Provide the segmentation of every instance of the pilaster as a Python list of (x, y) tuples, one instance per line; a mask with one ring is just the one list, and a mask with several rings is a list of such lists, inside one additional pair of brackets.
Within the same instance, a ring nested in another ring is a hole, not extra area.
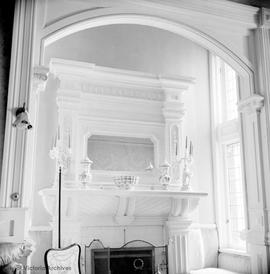
[[(248, 167), (246, 167), (247, 177), (248, 210), (249, 218), (249, 230), (247, 234), (247, 239), (252, 257), (252, 273), (268, 273), (270, 257), (269, 248), (269, 234), (270, 228), (269, 224), (270, 192), (270, 187), (269, 183), (270, 179), (270, 10), (263, 8), (258, 12), (258, 26), (255, 32), (255, 53), (256, 69), (255, 74), (258, 93), (264, 97), (260, 99), (258, 94), (256, 100), (251, 100), (256, 104), (252, 107), (243, 108), (243, 120), (246, 125), (244, 136), (246, 154), (254, 158), (247, 158), (249, 163), (253, 166), (253, 170), (256, 170), (253, 175), (253, 185), (249, 174)], [(255, 98), (256, 94), (251, 97)]]
[(239, 102), (239, 112), (241, 113), (244, 148), (244, 161), (246, 173), (246, 186), (248, 202), (247, 203), (247, 210), (249, 225), (245, 236), (248, 244), (248, 249), (251, 254), (252, 266), (252, 273), (267, 273), (268, 266), (267, 265), (267, 247), (265, 244), (265, 239), (268, 229), (268, 218), (265, 209), (266, 204), (265, 181), (265, 175), (263, 165), (262, 149), (263, 145), (263, 139), (261, 129), (261, 117), (264, 106), (264, 97), (257, 94), (255, 94), (245, 99), (244, 99)]
[(185, 92), (189, 90), (193, 84), (193, 79), (187, 79), (183, 80), (171, 78), (161, 78), (160, 80), (162, 88), (164, 91), (165, 97), (163, 105), (163, 114), (165, 121), (165, 157), (164, 161), (168, 161), (172, 167), (172, 173), (173, 183), (180, 183), (180, 167), (177, 161), (180, 158), (183, 140), (183, 121), (186, 111), (184, 101), (184, 96)]
[[(25, 150), (26, 146), (28, 132), (24, 131), (19, 131), (12, 126), (14, 119), (13, 110), (21, 106), (25, 103), (27, 109), (29, 105), (29, 94), (31, 78), (32, 56), (33, 37), (35, 6), (34, 0), (27, 1), (25, 0), (16, 1), (15, 8), (13, 30), (13, 38), (10, 69), (10, 75), (8, 97), (6, 122), (3, 161), (0, 196), (1, 207), (18, 207), (22, 206), (22, 196), (24, 181)], [(11, 194), (15, 192), (20, 194), (18, 201), (13, 201), (10, 197)]]
[(190, 226), (192, 222), (191, 220), (184, 218), (178, 218), (172, 217), (166, 222), (166, 226), (168, 241), (168, 250), (169, 268), (171, 273), (180, 274), (187, 274), (189, 271), (188, 248), (188, 235)]

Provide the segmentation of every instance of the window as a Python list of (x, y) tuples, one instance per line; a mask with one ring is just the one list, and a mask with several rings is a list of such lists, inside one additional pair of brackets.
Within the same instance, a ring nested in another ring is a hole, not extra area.
[(212, 120), (214, 161), (215, 177), (216, 192), (218, 207), (217, 214), (221, 248), (228, 248), (240, 250), (245, 250), (246, 246), (245, 241), (242, 240), (240, 234), (246, 228), (245, 193), (243, 178), (243, 171), (242, 166), (240, 128), (237, 106), (238, 96), (238, 77), (236, 72), (227, 64), (218, 57), (212, 55), (212, 94), (213, 92), (212, 101), (213, 111)]
[(226, 172), (227, 193), (228, 199), (227, 203), (228, 211), (227, 215), (228, 221), (228, 234), (229, 236), (228, 243), (230, 247), (245, 249), (245, 245), (244, 241), (240, 237), (240, 232), (245, 229), (244, 204), (244, 195), (242, 177), (241, 159), (240, 148), (240, 142), (235, 143), (230, 143), (225, 146)]

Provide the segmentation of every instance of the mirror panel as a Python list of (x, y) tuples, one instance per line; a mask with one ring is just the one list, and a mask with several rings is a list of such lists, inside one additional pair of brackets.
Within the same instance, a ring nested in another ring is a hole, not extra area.
[(149, 138), (142, 138), (128, 137), (112, 136), (92, 135), (88, 140), (87, 152), (89, 159), (93, 160), (92, 169), (94, 170), (117, 171), (133, 171), (140, 172), (145, 171), (151, 161), (152, 165), (154, 162), (154, 145)]

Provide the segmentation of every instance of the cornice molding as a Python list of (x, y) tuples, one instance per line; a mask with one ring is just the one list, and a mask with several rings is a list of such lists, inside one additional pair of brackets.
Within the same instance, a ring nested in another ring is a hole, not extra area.
[(76, 91), (85, 93), (89, 93), (97, 95), (125, 97), (155, 101), (164, 101), (164, 91), (167, 97), (176, 97), (180, 96), (182, 92), (187, 90), (194, 84), (195, 79), (190, 77), (165, 75), (158, 75), (127, 70), (117, 69), (107, 67), (97, 66), (94, 64), (67, 60), (59, 59), (52, 59), (50, 65), (50, 70), (60, 81), (60, 90), (62, 94), (65, 91)]
[(217, 17), (228, 20), (238, 22), (239, 24), (246, 25), (250, 27), (256, 27), (256, 13), (258, 12), (259, 8), (254, 7), (238, 3), (226, 1), (214, 0), (207, 0), (209, 1), (201, 0), (180, 0), (182, 1), (174, 0), (165, 1), (159, 0), (137, 0), (135, 4), (151, 7), (152, 9), (157, 8), (164, 10), (162, 11), (176, 12), (174, 13), (186, 11), (195, 12), (199, 14), (205, 14), (209, 16), (215, 18)]
[(238, 103), (238, 110), (240, 113), (244, 113), (253, 114), (257, 112), (260, 112), (262, 108), (264, 105), (264, 97), (260, 95), (256, 94), (242, 100)]

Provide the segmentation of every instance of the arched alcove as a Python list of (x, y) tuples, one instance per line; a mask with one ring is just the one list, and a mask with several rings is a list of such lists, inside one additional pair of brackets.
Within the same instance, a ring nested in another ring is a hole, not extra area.
[[(236, 70), (240, 77), (240, 100), (248, 98), (256, 93), (254, 89), (254, 72), (252, 66), (245, 56), (237, 53), (230, 45), (228, 36), (221, 40), (215, 36), (205, 32), (199, 25), (195, 27), (185, 23), (178, 21), (177, 17), (182, 15), (175, 13), (173, 7), (162, 10), (159, 5), (153, 4), (154, 8), (140, 13), (137, 8), (133, 8), (131, 3), (129, 8), (121, 8), (121, 6), (112, 8), (105, 8), (87, 9), (80, 12), (75, 12), (43, 24), (39, 26), (40, 33), (35, 37), (34, 50), (28, 55), (34, 59), (34, 64), (45, 65), (45, 49), (51, 45), (70, 35), (89, 29), (100, 28), (105, 26), (120, 25), (126, 24), (146, 26), (178, 35), (199, 45), (210, 52), (219, 56)], [(32, 152), (37, 150), (37, 145), (38, 135), (35, 128), (33, 133), (27, 140), (22, 142), (27, 149), (24, 151), (22, 148), (18, 158), (21, 174), (30, 174), (34, 169), (36, 164), (35, 157), (31, 156), (25, 157), (25, 152)], [(24, 181), (15, 183), (24, 191), (22, 206), (27, 199), (32, 193), (32, 189), (35, 183), (35, 181), (31, 175), (27, 187), (25, 182), (28, 177), (24, 175)], [(247, 141), (244, 145), (252, 147), (254, 143), (258, 146), (258, 142), (253, 140), (256, 133), (251, 134), (252, 130), (249, 124), (249, 119), (247, 116), (244, 126)], [(37, 94), (23, 91), (27, 94), (23, 93), (29, 102), (29, 108), (32, 115), (36, 114), (38, 109), (38, 104), (35, 100)], [(12, 172), (8, 166), (8, 162), (12, 162), (17, 157), (15, 148), (13, 154), (6, 156), (5, 160), (7, 168), (4, 172), (3, 178), (10, 178), (9, 176)], [(8, 141), (8, 152), (10, 147), (14, 147), (19, 137), (10, 135), (12, 140)], [(253, 152), (251, 148), (245, 156), (253, 164), (252, 158)], [(23, 75), (22, 79), (14, 80), (19, 82), (24, 78), (30, 79), (30, 65), (29, 70)], [(13, 91), (11, 98), (20, 98), (21, 94), (20, 91)], [(243, 27), (248, 31), (250, 26), (255, 26), (250, 23)], [(44, 6), (40, 5), (37, 9), (41, 10)], [(255, 101), (258, 99), (258, 105), (262, 100), (258, 97)], [(196, 12), (192, 9), (193, 15), (196, 16)], [(254, 174), (258, 172), (254, 166)], [(24, 166), (21, 162), (25, 159)], [(4, 183), (4, 190), (10, 188), (6, 188)], [(24, 49), (26, 52), (27, 45)], [(9, 198), (3, 197), (7, 200)], [(227, 18), (226, 20), (232, 20)], [(252, 164), (250, 166), (252, 170)]]

